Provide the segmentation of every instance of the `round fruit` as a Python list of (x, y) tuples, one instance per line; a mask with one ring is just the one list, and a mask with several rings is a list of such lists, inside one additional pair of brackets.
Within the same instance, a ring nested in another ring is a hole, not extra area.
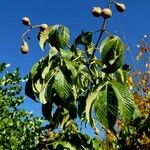
[(126, 7), (123, 3), (116, 3), (115, 5), (118, 11), (121, 12), (125, 11)]
[(95, 17), (99, 17), (101, 14), (101, 8), (99, 7), (93, 7), (92, 12), (93, 16)]
[(21, 50), (22, 54), (25, 54), (29, 52), (29, 48), (27, 42), (23, 42), (22, 47), (21, 45)]
[(106, 19), (111, 17), (112, 15), (112, 11), (108, 8), (106, 8), (102, 10), (101, 15), (102, 17)]
[(48, 28), (48, 25), (46, 24), (41, 24), (40, 27), (39, 27), (41, 31), (43, 31)]
[(30, 26), (31, 24), (30, 19), (27, 17), (23, 17), (22, 19), (22, 23), (25, 25)]

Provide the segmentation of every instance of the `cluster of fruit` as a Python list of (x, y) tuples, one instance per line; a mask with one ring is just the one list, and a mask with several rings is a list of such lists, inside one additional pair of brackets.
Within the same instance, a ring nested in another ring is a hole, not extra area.
[[(101, 16), (105, 19), (110, 18), (112, 16), (112, 12), (110, 8), (106, 8), (102, 9), (99, 7), (93, 7), (92, 12), (93, 16), (96, 17), (100, 17)], [(126, 11), (125, 10), (126, 8), (124, 4), (122, 3), (117, 3), (119, 2), (112, 1), (115, 5), (117, 10), (120, 12)]]
[[(44, 23), (40, 25), (33, 26), (31, 23), (30, 19), (27, 17), (23, 17), (22, 20), (23, 25), (31, 27), (29, 28), (31, 29), (35, 27), (39, 28), (40, 30), (40, 32), (42, 32), (49, 27), (48, 26), (48, 25)], [(29, 52), (29, 47), (27, 42), (23, 39), (22, 45), (21, 46), (21, 50), (22, 54), (25, 54)]]
[[(112, 12), (110, 8), (106, 8), (102, 9), (99, 7), (93, 7), (92, 12), (93, 16), (97, 17), (101, 16), (105, 19), (110, 18), (112, 16)], [(33, 26), (31, 23), (30, 19), (27, 17), (23, 17), (22, 20), (23, 25), (28, 26), (29, 26), (29, 30), (27, 32), (34, 28), (35, 28), (35, 27), (40, 29), (40, 33), (44, 31), (44, 30), (48, 28), (48, 25), (44, 23), (44, 24)], [(29, 48), (28, 44), (24, 39), (22, 36), (22, 41), (21, 50), (22, 54), (27, 54), (29, 52)], [(115, 1), (111, 1), (115, 4), (116, 8), (119, 12), (123, 12), (126, 8), (124, 4), (123, 3), (119, 3)], [(24, 36), (26, 33), (25, 31), (25, 33)]]

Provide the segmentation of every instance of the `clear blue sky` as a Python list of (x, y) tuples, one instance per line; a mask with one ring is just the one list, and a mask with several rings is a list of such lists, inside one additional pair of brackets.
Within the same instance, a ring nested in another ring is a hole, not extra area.
[[(37, 62), (39, 58), (47, 54), (47, 51), (43, 52), (41, 51), (36, 38), (36, 32), (34, 31), (30, 34), (31, 40), (29, 43), (30, 48), (30, 52), (26, 55), (22, 55), (20, 52), (21, 40), (20, 38), (26, 27), (21, 24), (21, 17), (28, 16), (33, 24), (37, 24), (46, 23), (50, 25), (55, 24), (62, 24), (70, 28), (71, 32), (71, 41), (80, 33), (82, 29), (87, 30), (93, 31), (99, 29), (99, 26), (103, 19), (94, 18), (91, 14), (91, 10), (93, 6), (101, 6), (103, 9), (106, 5), (106, 0), (43, 0), (1, 0), (0, 5), (0, 62), (5, 62), (11, 64), (12, 68), (19, 67), (21, 72), (22, 76), (26, 75), (30, 70), (33, 64)], [(118, 35), (122, 38), (123, 36), (121, 26), (123, 26), (123, 30), (128, 43), (134, 55), (137, 51), (136, 45), (138, 40), (145, 34), (150, 35), (150, 0), (119, 0), (126, 4), (127, 10), (123, 13), (118, 13), (113, 7), (113, 16), (110, 20), (107, 26), (108, 31)], [(40, 105), (27, 99), (25, 104), (25, 108), (29, 111), (33, 110), (35, 114), (40, 114)]]

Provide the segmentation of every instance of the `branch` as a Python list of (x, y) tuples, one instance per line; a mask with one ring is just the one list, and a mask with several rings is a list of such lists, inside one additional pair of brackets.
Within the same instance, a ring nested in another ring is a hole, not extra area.
[[(100, 40), (103, 34), (106, 30), (106, 23), (107, 19), (105, 18), (103, 21), (103, 23), (100, 30), (100, 34), (95, 45), (95, 48), (94, 49), (89, 63), (91, 63), (92, 60), (98, 47)], [(107, 8), (110, 8), (111, 4), (113, 1), (114, 0), (109, 0), (109, 2)]]
[(28, 32), (29, 32), (33, 29), (35, 28), (39, 28), (40, 26), (41, 25), (37, 25), (33, 26), (29, 26), (31, 27), (25, 31), (22, 35), (21, 37), (22, 41), (25, 41), (24, 38)]

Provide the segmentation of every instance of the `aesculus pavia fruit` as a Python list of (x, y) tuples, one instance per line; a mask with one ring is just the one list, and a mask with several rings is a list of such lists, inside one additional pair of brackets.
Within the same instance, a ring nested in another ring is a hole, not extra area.
[(105, 19), (110, 18), (112, 15), (112, 11), (108, 8), (104, 8), (101, 13), (101, 16)]
[(23, 42), (21, 48), (21, 53), (24, 54), (28, 53), (29, 52), (29, 48), (27, 42)]
[(121, 12), (125, 11), (126, 7), (123, 3), (115, 3), (115, 5), (118, 11)]
[(101, 14), (101, 8), (99, 7), (93, 7), (92, 12), (93, 16), (95, 17), (99, 17)]
[(27, 17), (23, 17), (22, 19), (22, 23), (27, 26), (30, 26), (31, 24), (30, 19)]
[(40, 31), (43, 31), (48, 28), (48, 25), (44, 23), (45, 24), (41, 24), (39, 28), (40, 28)]

